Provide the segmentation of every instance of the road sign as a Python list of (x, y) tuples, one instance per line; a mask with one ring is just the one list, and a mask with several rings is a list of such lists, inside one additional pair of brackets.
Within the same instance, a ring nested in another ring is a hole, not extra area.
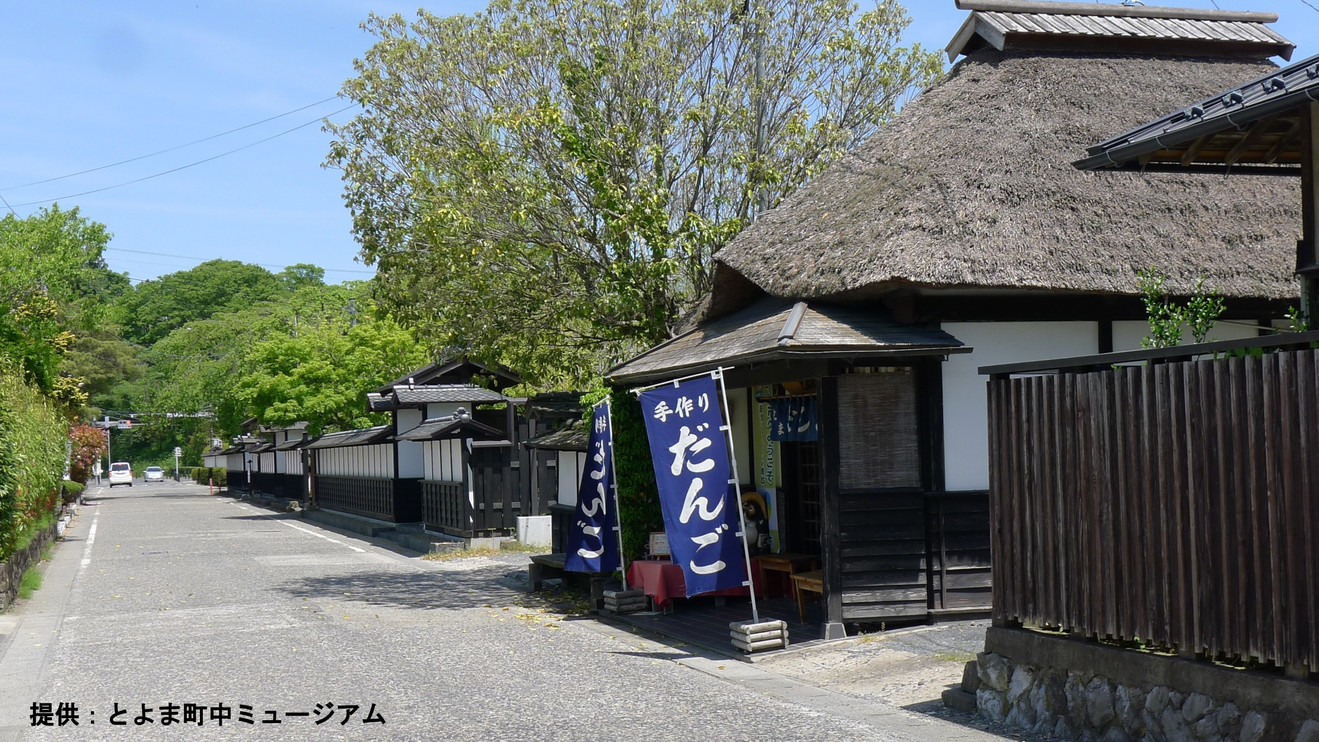
[(182, 451), (181, 447), (175, 447), (173, 453), (175, 457), (177, 457), (181, 456), (182, 452)]
[(116, 427), (119, 429), (132, 429), (132, 420), (121, 420), (116, 423)]

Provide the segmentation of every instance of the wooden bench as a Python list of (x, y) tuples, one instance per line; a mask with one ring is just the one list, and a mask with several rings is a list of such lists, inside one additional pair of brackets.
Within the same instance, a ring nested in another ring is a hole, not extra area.
[(602, 609), (604, 605), (604, 595), (606, 576), (601, 574), (576, 572), (570, 573), (565, 570), (565, 553), (555, 553), (544, 555), (533, 555), (528, 566), (529, 592), (536, 592), (542, 589), (544, 580), (557, 577), (567, 583), (571, 574), (586, 578), (591, 606), (595, 609)]
[(564, 568), (566, 555), (562, 553), (543, 555), (533, 555), (528, 566), (529, 588), (531, 592), (536, 592), (542, 589), (544, 580), (548, 578), (562, 578), (566, 575)]
[(814, 593), (823, 598), (822, 575), (822, 570), (814, 570), (814, 571), (799, 573), (791, 575), (794, 596), (799, 612), (799, 619), (802, 624), (806, 624), (803, 593)]

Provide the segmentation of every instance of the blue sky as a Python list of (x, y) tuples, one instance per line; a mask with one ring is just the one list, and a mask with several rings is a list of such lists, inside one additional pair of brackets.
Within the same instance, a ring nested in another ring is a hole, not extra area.
[[(86, 217), (106, 224), (114, 236), (106, 257), (111, 267), (136, 279), (149, 279), (215, 258), (236, 259), (273, 268), (306, 261), (327, 268), (327, 281), (369, 278), (372, 270), (357, 262), (350, 217), (341, 202), (338, 172), (321, 168), (330, 138), (318, 126), (322, 116), (345, 122), (353, 114), (334, 96), (372, 40), (359, 26), (369, 12), (413, 14), (415, 1), (287, 0), (260, 2), (229, 0), (60, 0), (38, 3), (18, 0), (0, 9), (0, 160), (0, 195), (23, 217), (57, 198), (62, 207), (79, 206)], [(1268, 2), (1217, 0), (1222, 9), (1271, 11), (1281, 15), (1274, 29), (1300, 46), (1294, 60), (1319, 53), (1319, 0), (1275, 0)], [(909, 0), (905, 4), (913, 19), (905, 40), (941, 50), (967, 16), (949, 0)], [(239, 128), (248, 128), (171, 152), (51, 182), (20, 186), (131, 159)], [(425, 5), (434, 14), (471, 13), (486, 3), (462, 0)], [(1171, 4), (1212, 9), (1216, 0), (1181, 0)]]

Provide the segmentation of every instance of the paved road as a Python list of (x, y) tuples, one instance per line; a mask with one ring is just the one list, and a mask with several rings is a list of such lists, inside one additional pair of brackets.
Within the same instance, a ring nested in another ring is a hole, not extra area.
[[(203, 740), (258, 736), (287, 739), (602, 740), (982, 740), (996, 737), (789, 681), (741, 662), (688, 654), (589, 620), (567, 620), (529, 605), (509, 574), (519, 568), (513, 561), (426, 562), (374, 543), (180, 484), (142, 485), (92, 492), (48, 569), (44, 586), (18, 616), (0, 617), (0, 740), (180, 739)], [(80, 725), (31, 727), (31, 704), (77, 704)], [(163, 724), (170, 704), (201, 709), (203, 724)], [(364, 723), (372, 704), (382, 722)], [(243, 704), (251, 707), (252, 725), (242, 723)], [(153, 722), (135, 725), (145, 705)], [(359, 707), (343, 725), (348, 704)]]

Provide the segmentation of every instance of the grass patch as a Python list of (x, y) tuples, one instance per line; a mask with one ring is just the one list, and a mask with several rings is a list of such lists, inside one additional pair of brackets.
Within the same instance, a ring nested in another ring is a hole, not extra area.
[(25, 571), (22, 577), (18, 591), (18, 598), (25, 600), (30, 599), (33, 594), (41, 587), (42, 581), (42, 576), (38, 568), (39, 565), (34, 565)]
[(935, 660), (962, 664), (976, 660), (976, 654), (969, 652), (950, 652), (935, 654), (931, 657)]
[(446, 561), (458, 559), (481, 557), (491, 557), (507, 553), (543, 554), (549, 553), (548, 547), (536, 546), (528, 546), (514, 540), (502, 542), (500, 548), (482, 547), (466, 548), (443, 552), (423, 555), (421, 559), (429, 561)]

